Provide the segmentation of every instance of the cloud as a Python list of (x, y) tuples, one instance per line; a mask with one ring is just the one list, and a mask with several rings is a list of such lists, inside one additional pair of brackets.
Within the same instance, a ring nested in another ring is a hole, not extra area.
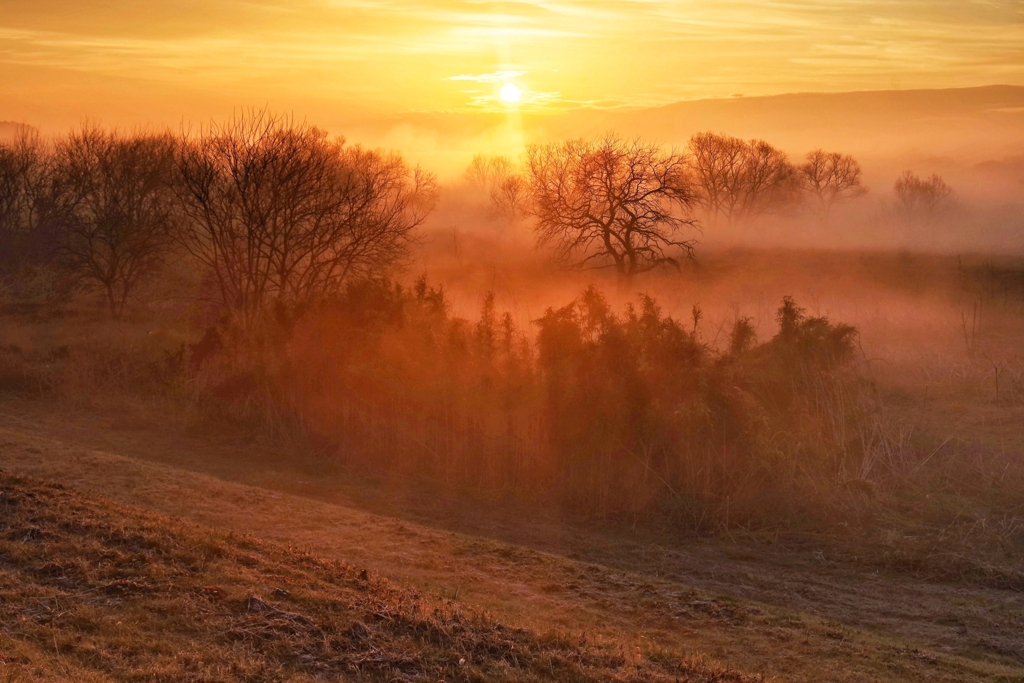
[(470, 81), (482, 83), (489, 83), (510, 81), (527, 74), (527, 71), (505, 70), (490, 73), (473, 75), (469, 74), (465, 74), (448, 77), (446, 80), (455, 81)]
[[(549, 109), (560, 103), (561, 93), (556, 91), (552, 92), (545, 92), (521, 89), (520, 100), (515, 104), (515, 109), (530, 111)], [(509, 109), (508, 105), (502, 102), (498, 93), (483, 93), (479, 91), (463, 91), (470, 95), (470, 106), (489, 111), (504, 111)]]
[(277, 101), (315, 101), (334, 107), (364, 106), (381, 111), (472, 111), (486, 105), (485, 93), (465, 91), (458, 86), (515, 80), (537, 96), (531, 106), (565, 107), (577, 103), (611, 102), (647, 106), (700, 97), (769, 94), (800, 90), (831, 91), (905, 87), (952, 87), (1002, 82), (1024, 84), (1024, 25), (1018, 0), (771, 0), (661, 1), (649, 0), (181, 0), (83, 3), (78, 0), (0, 1), (0, 82), (22, 84), (5, 92), (0, 109), (62, 108), (72, 74), (103, 82), (93, 104), (100, 109), (116, 91), (129, 103), (142, 84), (165, 93), (170, 107), (185, 90), (213, 92), (240, 105)]

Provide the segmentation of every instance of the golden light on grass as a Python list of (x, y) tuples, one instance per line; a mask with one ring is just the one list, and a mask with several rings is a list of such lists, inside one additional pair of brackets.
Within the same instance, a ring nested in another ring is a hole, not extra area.
[(521, 88), (512, 83), (507, 83), (500, 88), (499, 95), (501, 101), (510, 104), (515, 104), (520, 102), (522, 94)]

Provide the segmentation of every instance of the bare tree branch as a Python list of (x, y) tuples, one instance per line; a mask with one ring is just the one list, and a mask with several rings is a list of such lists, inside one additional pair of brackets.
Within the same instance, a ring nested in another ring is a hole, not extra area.
[(62, 140), (56, 145), (49, 188), (50, 220), (59, 223), (61, 250), (66, 266), (86, 283), (99, 287), (104, 291), (111, 314), (115, 319), (122, 317), (127, 303), (139, 284), (159, 268), (169, 245), (169, 236), (174, 218), (173, 194), (168, 190), (173, 160), (173, 141), (169, 136), (127, 135), (86, 127)]
[(796, 197), (798, 186), (797, 172), (784, 153), (761, 140), (744, 141), (738, 138), (712, 133), (702, 133), (693, 136), (689, 144), (691, 159), (690, 163), (695, 183), (695, 200), (713, 222), (723, 219), (731, 226), (750, 222), (767, 213), (777, 211), (791, 204)]
[(263, 112), (253, 112), (193, 137), (183, 133), (178, 153), (179, 193), (188, 220), (179, 237), (187, 249), (215, 275), (222, 304), (250, 319), (272, 302), (304, 302), (336, 292), (348, 279), (394, 268), (404, 256), (414, 231), (432, 209), (437, 194), (434, 177), (418, 168), (410, 169), (399, 156), (345, 146), (344, 139), (329, 139), (324, 131)]
[(827, 220), (832, 208), (835, 203), (861, 196), (867, 191), (861, 183), (861, 169), (859, 164), (852, 156), (825, 152), (818, 148), (807, 155), (807, 162), (799, 168), (805, 189), (817, 199), (818, 211), (823, 220)]
[(663, 265), (679, 266), (679, 258), (691, 255), (694, 242), (675, 239), (674, 235), (684, 228), (697, 225), (688, 213), (694, 202), (685, 156), (672, 152), (665, 152), (657, 145), (637, 141), (627, 142), (609, 135), (593, 142), (578, 140), (529, 148), (528, 155), (531, 206), (529, 210), (537, 219), (536, 229), (539, 243), (553, 246), (558, 258), (577, 267), (612, 267), (625, 280)]

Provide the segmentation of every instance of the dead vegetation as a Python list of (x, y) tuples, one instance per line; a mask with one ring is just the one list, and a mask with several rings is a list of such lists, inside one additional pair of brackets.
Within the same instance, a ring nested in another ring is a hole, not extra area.
[(239, 327), (228, 323), (209, 328), (200, 341), (175, 347), (126, 327), (120, 332), (132, 341), (80, 340), (72, 348), (26, 353), (12, 346), (3, 354), (11, 388), (79, 402), (98, 392), (125, 391), (138, 395), (176, 398), (186, 411), (248, 425), (255, 433), (298, 435), (316, 446), (324, 458), (374, 470), (442, 480), (463, 491), (487, 491), (606, 518), (625, 514), (674, 523), (698, 534), (739, 525), (776, 525), (782, 516), (816, 516), (815, 506), (800, 502), (816, 487), (833, 488), (860, 467), (862, 444), (853, 439), (862, 410), (857, 374), (850, 371), (856, 330), (807, 313), (787, 297), (777, 312), (777, 333), (759, 344), (745, 320), (737, 320), (729, 349), (719, 350), (699, 339), (699, 310), (688, 325), (665, 314), (653, 296), (642, 296), (619, 311), (593, 286), (565, 306), (552, 307), (523, 329), (486, 299), (475, 321), (454, 314), (444, 292), (421, 279), (412, 288), (380, 280), (359, 281), (317, 306), (286, 308)]
[(650, 658), (615, 646), (594, 644), (581, 635), (539, 634), (504, 626), (476, 610), (399, 586), (361, 569), (246, 538), (233, 537), (105, 501), (85, 498), (56, 484), (0, 472), (0, 565), (4, 569), (0, 579), (0, 672), (6, 680), (145, 681), (176, 680), (215, 681), (317, 680), (332, 675), (357, 680), (450, 681), (748, 681), (761, 680), (697, 659)]
[[(826, 538), (795, 532), (766, 537), (736, 531), (717, 540), (684, 539), (638, 527), (617, 529), (537, 517), (523, 510), (438, 497), (437, 491), (412, 491), (398, 483), (373, 483), (347, 470), (325, 471), (310, 461), (287, 463), (254, 443), (224, 443), (224, 434), (199, 437), (118, 418), (48, 412), (42, 408), (7, 403), (0, 424), (0, 462), (4, 468), (69, 483), (89, 495), (162, 512), (180, 520), (243, 537), (254, 536), (344, 562), (458, 604), (485, 608), (500, 622), (538, 633), (585, 634), (588, 642), (617, 652), (674, 662), (700, 652), (729, 667), (795, 681), (1016, 680), (1023, 651), (1020, 637), (1021, 593), (966, 582), (935, 582), (925, 574), (895, 571), (831, 551)], [(255, 591), (270, 606), (307, 615), (303, 610), (276, 602), (272, 583)]]
[[(875, 558), (881, 566), (997, 585), (1018, 586), (1024, 466), (1019, 457), (1020, 360), (1007, 352), (1017, 331), (1015, 268), (1011, 262), (960, 261), (951, 273), (927, 262), (908, 264), (864, 257), (856, 281), (868, 305), (845, 293), (851, 317), (861, 322), (864, 336), (785, 300), (783, 308), (696, 309), (686, 323), (662, 310), (651, 295), (618, 310), (596, 288), (524, 326), (486, 298), (474, 320), (459, 316), (445, 291), (422, 282), (411, 288), (369, 280), (314, 308), (283, 310), (255, 335), (239, 335), (228, 326), (209, 328), (202, 337), (186, 326), (107, 322), (75, 308), (10, 308), (0, 358), (4, 389), (17, 395), (56, 399), (63, 407), (116, 410), (116, 396), (127, 395), (156, 421), (176, 420), (190, 428), (231, 428), (309, 452), (328, 470), (340, 463), (381, 477), (414, 480), (441, 493), (526, 502), (546, 510), (673, 528), (686, 535), (805, 532), (830, 536), (852, 556)], [(944, 332), (927, 318), (893, 321), (859, 312), (857, 306), (886, 305), (899, 317), (922, 279), (935, 283), (951, 311)], [(983, 299), (970, 346), (964, 341), (956, 306)], [(793, 268), (829, 268), (846, 258), (836, 255), (792, 262)], [(736, 281), (718, 262), (700, 278)], [(763, 258), (748, 253), (732, 259), (733, 268)], [(803, 300), (821, 312), (817, 296), (805, 292)], [(737, 295), (727, 290), (712, 296), (728, 301)]]

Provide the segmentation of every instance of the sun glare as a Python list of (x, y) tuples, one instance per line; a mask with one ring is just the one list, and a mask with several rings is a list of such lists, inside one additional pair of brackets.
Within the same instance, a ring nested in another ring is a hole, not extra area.
[(500, 99), (504, 102), (509, 103), (517, 103), (520, 101), (522, 92), (520, 88), (510, 82), (501, 87), (499, 94)]

